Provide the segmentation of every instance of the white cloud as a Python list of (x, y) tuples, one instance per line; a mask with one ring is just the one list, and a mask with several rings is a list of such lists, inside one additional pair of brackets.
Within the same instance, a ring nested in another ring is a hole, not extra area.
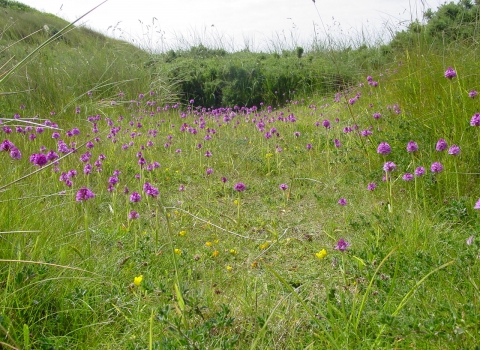
[[(421, 14), (423, 1), (409, 0), (371, 0), (367, 1), (347, 0), (316, 0), (316, 8), (312, 0), (177, 0), (173, 1), (163, 0), (110, 0), (86, 17), (87, 25), (103, 33), (113, 34), (112, 28), (119, 23), (118, 27), (129, 37), (135, 38), (137, 42), (144, 40), (151, 43), (163, 41), (167, 46), (178, 44), (178, 39), (183, 36), (187, 41), (202, 38), (224, 40), (228, 46), (234, 41), (236, 49), (243, 48), (245, 39), (258, 45), (273, 38), (286, 38), (285, 42), (292, 44), (292, 37), (298, 39), (300, 43), (310, 43), (314, 33), (314, 23), (320, 36), (325, 37), (322, 20), (327, 32), (344, 37), (358, 37), (362, 30), (372, 37), (387, 33), (385, 26), (392, 28)], [(41, 10), (55, 14), (68, 20), (73, 20), (100, 3), (100, 0), (48, 0), (21, 0), (26, 4)], [(438, 4), (429, 7), (437, 8)], [(116, 36), (121, 33), (117, 29)]]

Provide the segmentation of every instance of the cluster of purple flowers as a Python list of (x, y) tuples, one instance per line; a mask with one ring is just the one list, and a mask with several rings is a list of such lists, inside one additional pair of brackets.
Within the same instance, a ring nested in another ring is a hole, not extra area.
[(369, 85), (375, 87), (379, 86), (378, 85), (378, 82), (373, 80), (374, 79), (370, 76), (366, 76), (368, 77), (366, 78)]
[(19, 150), (14, 144), (14, 143), (8, 140), (4, 140), (0, 145), (0, 151), (10, 152), (10, 157), (15, 160), (20, 160), (22, 156), (20, 151)]
[(145, 182), (144, 186), (143, 184), (143, 189), (147, 196), (156, 197), (159, 195), (159, 190), (151, 185), (149, 182)]
[(85, 201), (91, 198), (94, 198), (95, 196), (95, 195), (90, 189), (86, 187), (83, 187), (79, 189), (76, 195), (76, 201)]
[(66, 183), (64, 184), (68, 187), (71, 187), (73, 184), (72, 179), (77, 175), (77, 171), (73, 169), (72, 169), (67, 172), (62, 172), (59, 178), (60, 181)]
[(381, 142), (378, 147), (377, 149), (377, 153), (384, 155), (391, 153), (391, 149), (390, 145), (386, 142)]
[(32, 154), (30, 157), (30, 162), (36, 166), (41, 167), (47, 164), (48, 162), (47, 156), (46, 155), (42, 153), (37, 153), (39, 154)]

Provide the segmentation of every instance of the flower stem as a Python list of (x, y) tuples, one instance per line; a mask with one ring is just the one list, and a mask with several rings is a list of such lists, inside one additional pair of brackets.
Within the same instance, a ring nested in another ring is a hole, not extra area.
[(392, 187), (391, 178), (388, 172), (386, 172), (386, 179), (389, 192), (389, 198), (388, 209), (390, 213), (393, 213), (393, 202)]
[(87, 257), (90, 257), (91, 255), (91, 237), (90, 232), (88, 226), (88, 212), (87, 205), (88, 204), (84, 203), (84, 227), (86, 238), (86, 244), (87, 254), (86, 252)]

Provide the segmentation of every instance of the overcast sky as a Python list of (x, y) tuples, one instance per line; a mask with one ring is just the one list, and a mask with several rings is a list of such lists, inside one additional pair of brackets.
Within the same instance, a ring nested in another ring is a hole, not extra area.
[[(221, 45), (227, 49), (242, 49), (247, 46), (252, 50), (275, 46), (293, 47), (300, 45), (307, 48), (317, 32), (318, 38), (326, 38), (326, 32), (342, 40), (350, 39), (356, 42), (363, 36), (372, 42), (381, 38), (388, 40), (390, 29), (404, 28), (412, 18), (420, 18), (423, 11), (427, 8), (437, 9), (441, 0), (316, 0), (315, 4), (310, 0), (138, 0), (110, 0), (85, 18), (86, 25), (104, 34), (133, 41), (140, 45), (162, 49), (175, 48), (201, 43), (213, 46)], [(103, 0), (18, 0), (41, 11), (48, 12), (69, 20), (74, 20), (100, 3)]]

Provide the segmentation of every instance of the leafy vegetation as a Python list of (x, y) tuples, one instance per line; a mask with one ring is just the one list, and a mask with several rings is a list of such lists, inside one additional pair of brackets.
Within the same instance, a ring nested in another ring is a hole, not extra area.
[[(464, 39), (441, 42), (411, 28), (398, 35), (393, 47), (345, 49), (322, 56), (297, 50), (287, 53), (228, 52), (199, 47), (157, 56), (140, 52), (126, 44), (75, 30), (44, 51), (2, 85), (3, 92), (19, 92), (3, 96), (0, 154), (4, 163), (0, 175), (0, 347), (18, 349), (218, 349), (395, 348), (474, 349), (480, 341), (479, 298), (480, 259), (478, 167), (480, 156), (479, 51), (476, 31)], [(291, 80), (265, 100), (240, 91), (232, 91), (235, 80), (263, 82), (283, 76)], [(42, 31), (2, 51), (3, 70), (25, 55), (49, 36)], [(199, 93), (221, 91), (218, 101), (200, 105), (197, 94), (175, 96), (186, 82)], [(302, 89), (307, 80), (301, 70), (309, 65), (326, 76)], [(207, 86), (199, 78), (218, 59)], [(84, 65), (87, 53), (107, 66)], [(1, 38), (5, 47), (19, 38), (10, 33)], [(189, 62), (195, 66), (191, 76), (180, 69)], [(315, 62), (331, 63), (333, 68), (314, 68)], [(122, 49), (131, 54), (111, 62)], [(210, 107), (228, 98), (230, 106)], [(299, 75), (284, 75), (279, 66)], [(342, 76), (349, 66), (348, 85)], [(253, 62), (258, 62), (258, 73), (252, 73)], [(293, 94), (290, 83), (300, 86)], [(93, 52), (102, 42), (102, 53)], [(453, 6), (464, 9), (466, 1)], [(36, 89), (20, 93), (27, 86)]]

